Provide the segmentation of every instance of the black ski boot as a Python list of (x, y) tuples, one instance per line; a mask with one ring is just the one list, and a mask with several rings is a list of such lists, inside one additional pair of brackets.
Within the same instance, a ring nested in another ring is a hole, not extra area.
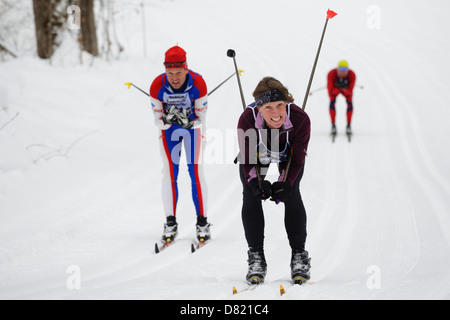
[(335, 124), (332, 124), (331, 133), (332, 136), (336, 136), (337, 134), (337, 129)]
[(167, 216), (167, 221), (164, 225), (164, 233), (162, 237), (163, 242), (167, 244), (168, 244), (172, 243), (175, 239), (177, 235), (177, 229), (178, 225), (174, 216), (169, 216), (168, 218)]
[(352, 135), (352, 131), (351, 126), (349, 123), (346, 128), (346, 134), (348, 135)]
[(334, 124), (332, 124), (331, 135), (332, 140), (333, 144), (336, 138), (337, 134), (337, 132), (336, 125)]
[(253, 251), (250, 249), (248, 252), (248, 272), (246, 278), (249, 285), (258, 285), (264, 282), (267, 271), (267, 266), (263, 250)]
[(310, 262), (311, 260), (307, 251), (302, 251), (302, 252), (293, 250), (292, 254), (291, 263), (290, 265), (291, 269), (291, 277), (293, 282), (300, 285), (310, 280), (310, 267), (311, 269)]
[(352, 131), (351, 126), (352, 125), (348, 124), (346, 129), (346, 133), (348, 140), (348, 142), (351, 142), (352, 136)]
[(211, 239), (211, 234), (210, 230), (211, 224), (207, 222), (207, 218), (205, 217), (198, 216), (197, 218), (197, 222), (196, 227), (197, 238), (200, 243), (203, 243)]

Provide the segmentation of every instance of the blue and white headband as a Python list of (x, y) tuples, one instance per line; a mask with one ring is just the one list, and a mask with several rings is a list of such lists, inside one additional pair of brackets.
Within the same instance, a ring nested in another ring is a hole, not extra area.
[(255, 99), (256, 105), (257, 107), (261, 107), (265, 104), (278, 101), (285, 101), (285, 98), (279, 90), (275, 89), (271, 89), (263, 93)]

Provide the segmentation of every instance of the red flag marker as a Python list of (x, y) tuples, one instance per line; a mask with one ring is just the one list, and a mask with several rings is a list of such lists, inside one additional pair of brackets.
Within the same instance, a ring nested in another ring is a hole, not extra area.
[(327, 20), (331, 19), (337, 15), (337, 13), (333, 11), (328, 9), (327, 14)]
[(318, 50), (316, 56), (313, 67), (310, 77), (308, 86), (305, 95), (302, 107), (303, 111), (304, 109), (305, 111), (306, 105), (310, 91), (312, 82), (317, 64), (320, 52), (324, 38), (327, 27), (329, 20), (336, 16), (338, 14), (337, 13), (329, 9), (328, 8), (327, 14), (327, 18), (324, 27)]

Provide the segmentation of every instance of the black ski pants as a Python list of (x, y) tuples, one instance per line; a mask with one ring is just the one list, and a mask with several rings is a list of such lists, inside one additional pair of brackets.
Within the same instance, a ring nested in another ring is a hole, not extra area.
[[(250, 187), (245, 180), (243, 169), (243, 165), (240, 165), (240, 176), (243, 187), (243, 195), (242, 218), (246, 238), (249, 248), (253, 250), (262, 250), (264, 246), (264, 234), (265, 222), (263, 209), (261, 200), (253, 196), (252, 191)], [(290, 245), (293, 250), (300, 251), (304, 251), (307, 234), (307, 220), (306, 211), (302, 199), (299, 186), (303, 175), (304, 169), (303, 167), (293, 187), (292, 192), (284, 204), (285, 210), (285, 227)]]

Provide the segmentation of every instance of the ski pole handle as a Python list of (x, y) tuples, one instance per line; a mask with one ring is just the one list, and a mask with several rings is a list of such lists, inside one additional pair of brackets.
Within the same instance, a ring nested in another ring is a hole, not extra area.
[(149, 97), (151, 96), (146, 92), (135, 85), (133, 83), (129, 82), (124, 84), (129, 87), (128, 88), (129, 90), (131, 86), (132, 86), (140, 91)]
[(235, 56), (236, 56), (236, 52), (232, 49), (229, 49), (227, 52), (227, 56), (232, 58), (234, 63), (235, 68), (235, 72), (237, 76), (237, 79), (240, 92), (241, 99), (244, 111), (246, 109), (246, 105), (247, 106), (245, 101), (241, 83), (240, 78), (239, 70), (237, 64)]

